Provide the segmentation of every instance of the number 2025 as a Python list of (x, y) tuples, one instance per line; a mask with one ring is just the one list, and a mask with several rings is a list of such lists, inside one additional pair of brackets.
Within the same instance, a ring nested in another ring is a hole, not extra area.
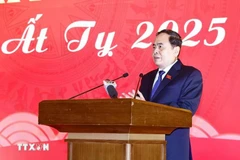
[[(203, 26), (202, 22), (198, 19), (189, 19), (184, 25), (184, 32), (189, 34), (187, 34), (183, 39), (183, 46), (193, 47), (199, 44), (201, 40), (191, 40), (191, 38), (192, 38), (198, 34), (199, 34)], [(203, 40), (204, 45), (209, 46), (215, 46), (219, 44), (224, 40), (225, 36), (226, 33), (224, 28), (218, 25), (226, 23), (227, 19), (226, 17), (221, 17), (223, 18), (213, 18), (208, 28), (208, 32), (212, 32), (213, 31), (217, 32), (215, 40), (211, 43), (209, 43), (207, 39)], [(135, 41), (131, 48), (145, 48), (149, 47), (152, 43), (151, 42), (147, 43), (142, 41), (149, 37), (153, 32), (154, 30), (154, 26), (151, 22), (147, 21), (143, 22), (141, 22), (137, 27), (137, 35), (140, 35), (140, 31), (142, 26), (146, 24), (146, 29), (144, 33)], [(160, 27), (158, 31), (168, 28), (169, 24), (173, 23), (172, 24), (172, 30), (173, 30), (177, 32), (179, 31), (178, 23), (173, 20), (166, 20)], [(194, 28), (190, 31), (187, 30), (187, 29), (190, 23), (194, 23)]]

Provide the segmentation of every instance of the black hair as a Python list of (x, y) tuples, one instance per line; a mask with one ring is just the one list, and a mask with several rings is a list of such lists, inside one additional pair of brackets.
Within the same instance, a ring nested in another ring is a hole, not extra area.
[(163, 29), (165, 30), (162, 30), (158, 32), (157, 32), (156, 36), (157, 36), (162, 33), (165, 33), (169, 35), (170, 37), (169, 36), (169, 41), (172, 46), (172, 47), (176, 47), (176, 46), (180, 47), (181, 50), (182, 43), (182, 39), (180, 35), (176, 32), (172, 30), (168, 29)]

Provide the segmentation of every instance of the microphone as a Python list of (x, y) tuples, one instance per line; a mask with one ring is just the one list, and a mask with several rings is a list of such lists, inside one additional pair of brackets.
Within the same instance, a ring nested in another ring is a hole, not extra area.
[(115, 81), (121, 78), (124, 78), (128, 76), (129, 74), (128, 73), (124, 73), (123, 75), (117, 78), (112, 80), (113, 81)]
[(110, 97), (113, 98), (117, 98), (118, 94), (115, 88), (111, 85), (107, 87), (107, 91)]
[(111, 98), (117, 98), (118, 94), (115, 88), (116, 88), (117, 85), (116, 82), (112, 81), (108, 79), (107, 79), (103, 81), (104, 87), (106, 91)]
[[(70, 100), (84, 94), (96, 89), (103, 86), (105, 84), (100, 84), (102, 85), (99, 85), (95, 87), (83, 92), (69, 98), (68, 100)], [(112, 80), (113, 81), (118, 80), (118, 79), (127, 77), (129, 74), (128, 73), (124, 73), (123, 75), (119, 77)]]
[(139, 87), (140, 81), (143, 76), (143, 74), (141, 72), (139, 75), (139, 79), (137, 85), (133, 99), (136, 99), (137, 93)]

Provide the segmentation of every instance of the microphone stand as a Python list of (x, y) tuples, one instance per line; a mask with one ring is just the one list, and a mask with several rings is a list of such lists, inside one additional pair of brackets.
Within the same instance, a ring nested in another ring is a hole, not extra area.
[(69, 100), (70, 100), (76, 97), (91, 91), (100, 87), (104, 85), (103, 84), (98, 86), (97, 86), (91, 89), (84, 92), (78, 94), (68, 99)]
[(142, 72), (141, 74), (140, 72), (139, 77), (138, 84), (137, 85), (133, 99), (136, 99), (137, 93), (139, 86), (140, 80), (143, 76)]
[[(68, 100), (70, 100), (76, 97), (84, 94), (98, 88), (103, 86), (105, 84), (100, 84), (102, 85), (99, 85), (91, 89), (78, 94), (69, 98)], [(124, 73), (123, 75), (119, 77), (112, 80), (113, 81), (117, 80), (124, 77), (124, 78), (128, 76), (128, 73)]]

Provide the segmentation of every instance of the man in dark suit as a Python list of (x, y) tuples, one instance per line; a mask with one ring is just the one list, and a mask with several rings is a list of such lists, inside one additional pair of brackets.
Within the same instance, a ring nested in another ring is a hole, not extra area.
[[(188, 109), (194, 114), (197, 110), (202, 92), (202, 76), (200, 71), (195, 68), (190, 66), (186, 66), (182, 64), (178, 57), (181, 49), (182, 40), (179, 34), (171, 30), (165, 30), (161, 31), (157, 33), (155, 41), (153, 45), (153, 59), (158, 68), (145, 74), (142, 78), (141, 84), (137, 99), (145, 100), (167, 105), (179, 108)], [(170, 135), (166, 135), (167, 145), (167, 160), (192, 160), (189, 133), (189, 129), (184, 128), (180, 128), (173, 131)], [(130, 96), (134, 95), (134, 93), (129, 93)], [(124, 96), (126, 97), (126, 93)]]

